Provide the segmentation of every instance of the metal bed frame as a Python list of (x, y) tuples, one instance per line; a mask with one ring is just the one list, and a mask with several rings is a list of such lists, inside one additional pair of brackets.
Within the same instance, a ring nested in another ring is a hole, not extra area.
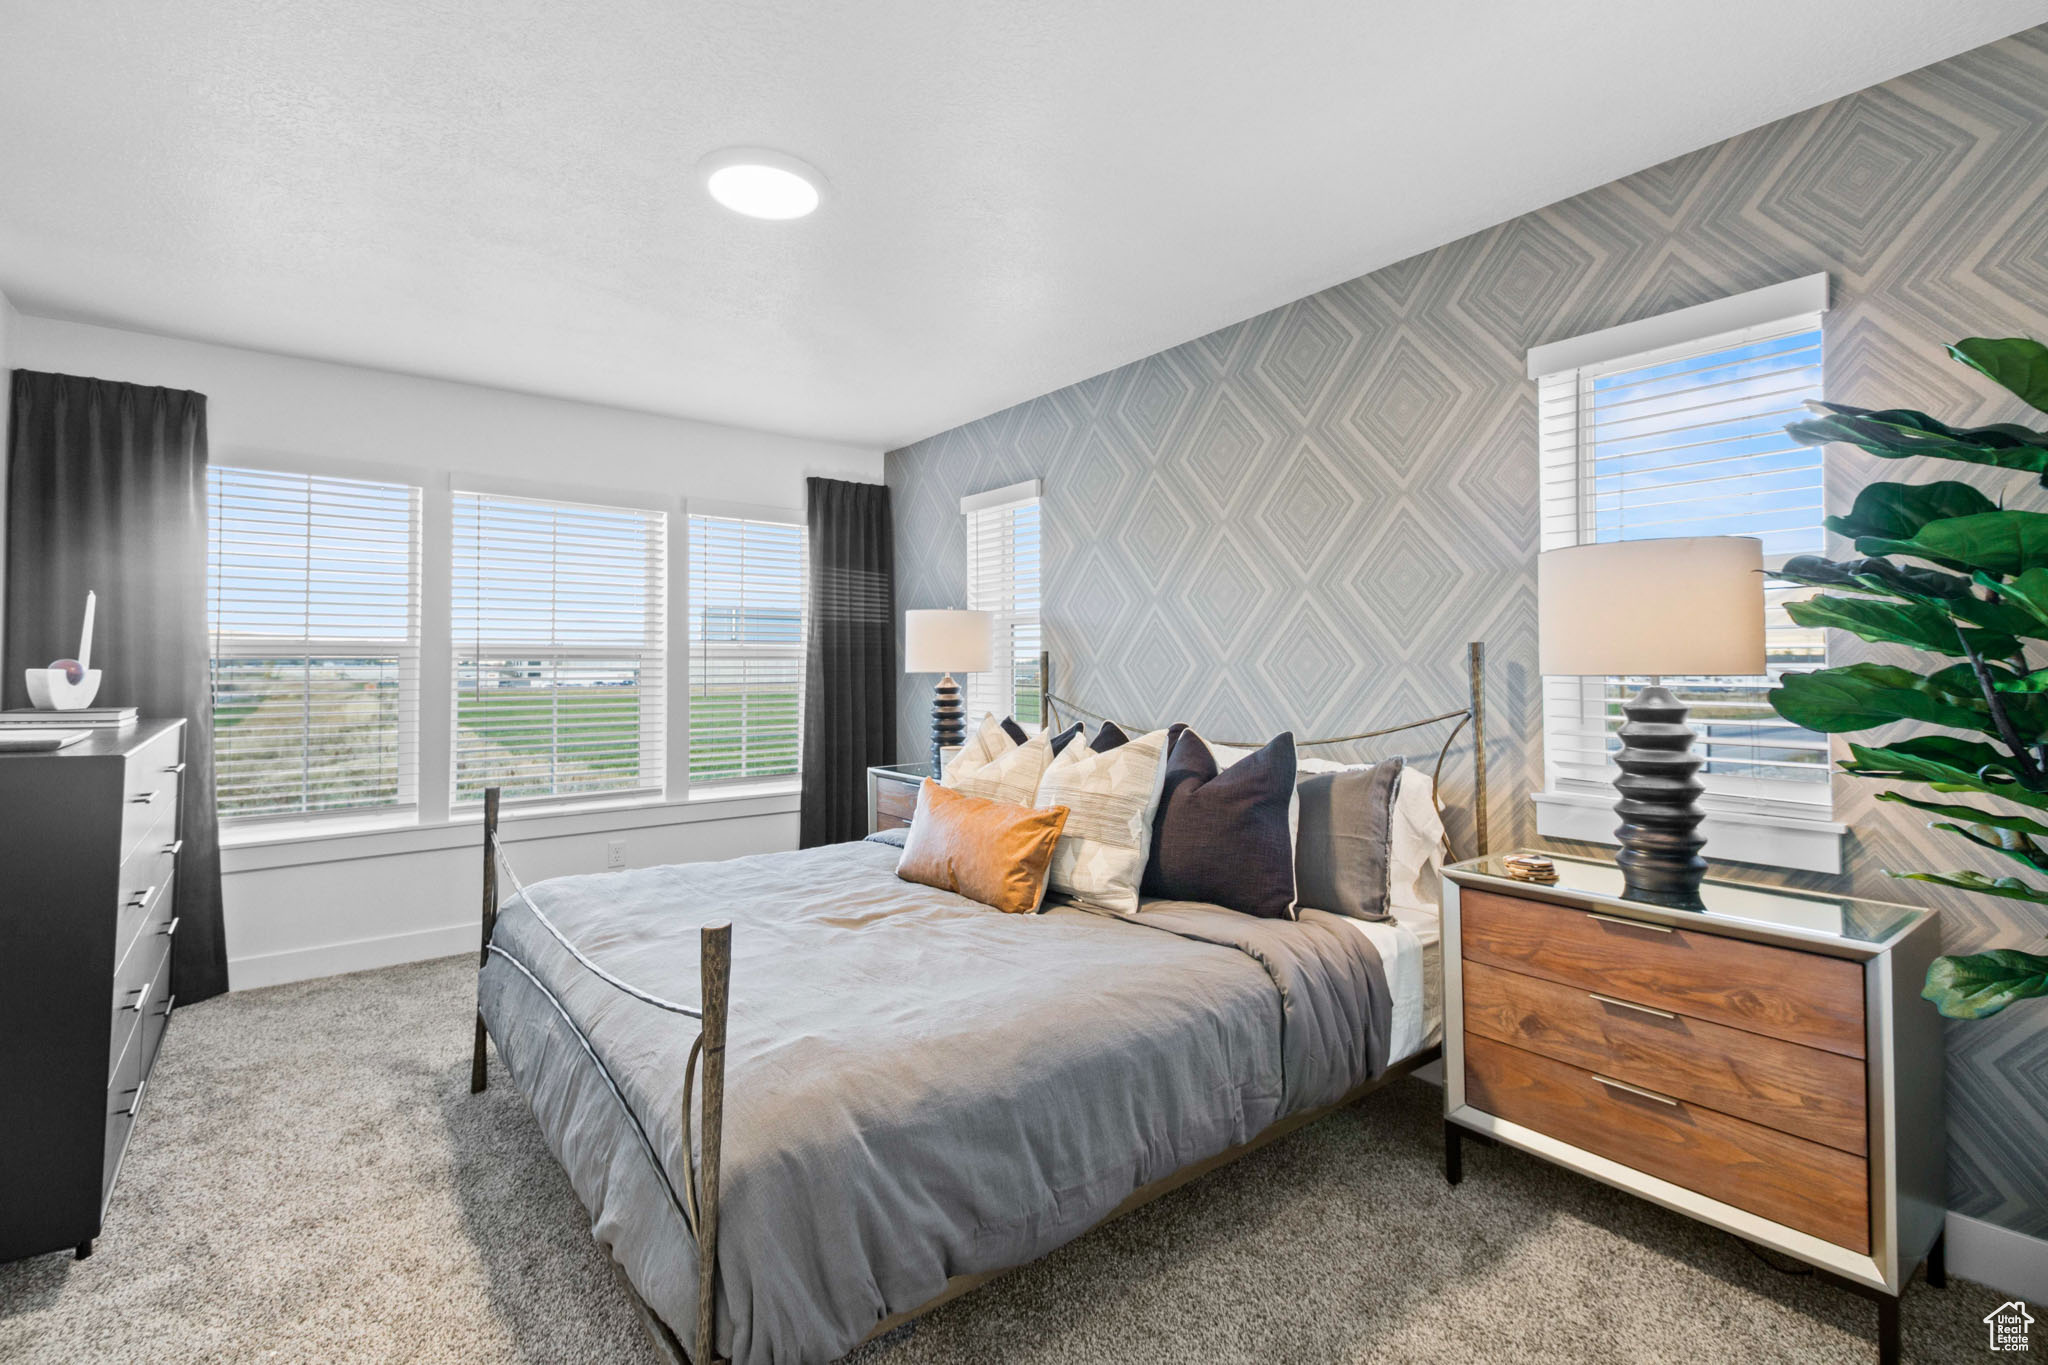
[[(607, 1068), (557, 999), (515, 956), (493, 944), (500, 862), (538, 920), (590, 973), (648, 1005), (699, 1020), (700, 1030), (686, 1063), (683, 1102), (684, 1133), (689, 1132), (692, 1102), (699, 1103), (699, 1155), (686, 1150), (684, 1187), (668, 1191), (696, 1240), (698, 1291), (692, 1346), (685, 1346), (674, 1330), (640, 1296), (615, 1262), (614, 1272), (659, 1352), (673, 1365), (727, 1365), (715, 1352), (715, 1307), (726, 1046), (730, 996), (731, 924), (705, 925), (700, 932), (700, 1007), (687, 1006), (656, 997), (612, 976), (563, 936), (525, 893), (499, 840), (500, 788), (491, 787), (484, 796), (480, 972), (497, 952), (547, 995), (628, 1114), (664, 1183), (670, 1178)], [(1457, 736), (1471, 725), (1474, 781), (1472, 807), (1477, 855), (1488, 852), (1484, 707), (1484, 644), (1468, 644), (1468, 705), (1414, 721), (1344, 736), (1296, 741), (1298, 746), (1322, 746), (1365, 741), (1454, 721), (1438, 752), (1432, 775), (1432, 794), (1441, 808), (1439, 788), (1444, 762)], [(1332, 1104), (1283, 1118), (1243, 1143), (1137, 1189), (1094, 1226), (1100, 1226), (1341, 1109), (1442, 1057), (1442, 1047), (1429, 1047), (1391, 1065)], [(1019, 1267), (951, 1277), (942, 1291), (927, 1302), (884, 1319), (863, 1340), (868, 1342)], [(476, 1015), (471, 1080), (472, 1094), (487, 1089), (487, 1027), (479, 1004)], [(1041, 652), (1040, 667), (1049, 719), (1057, 719), (1059, 706), (1103, 721), (1103, 716), (1051, 691), (1050, 656)], [(1233, 747), (1254, 747), (1263, 742), (1215, 741)]]

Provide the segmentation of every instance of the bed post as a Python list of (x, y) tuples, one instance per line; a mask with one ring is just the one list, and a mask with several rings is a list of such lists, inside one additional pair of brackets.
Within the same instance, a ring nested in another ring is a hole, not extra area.
[(1473, 727), (1474, 767), (1473, 811), (1476, 856), (1484, 856), (1489, 850), (1486, 775), (1486, 738), (1484, 712), (1484, 642), (1475, 641), (1468, 643), (1470, 709)]
[[(494, 842), (498, 824), (500, 789), (494, 786), (486, 789), (484, 794), (481, 935), (479, 970), (488, 965), (490, 944), (493, 933), (498, 899)], [(486, 1027), (479, 1003), (476, 1015), (471, 1087), (472, 1094), (484, 1092), (487, 1084)]]
[[(702, 1026), (702, 1077), (703, 1083), (697, 1231), (698, 1299), (693, 1365), (716, 1365), (715, 1308), (719, 1214), (719, 1185), (724, 1086), (724, 1068), (730, 972), (730, 923), (705, 926), (700, 933)], [(687, 1135), (689, 1115), (684, 1114), (685, 1131)]]
[(1058, 713), (1052, 698), (1052, 687), (1050, 657), (1049, 651), (1041, 650), (1039, 656), (1041, 707), (1040, 725), (1049, 732), (1058, 727)]

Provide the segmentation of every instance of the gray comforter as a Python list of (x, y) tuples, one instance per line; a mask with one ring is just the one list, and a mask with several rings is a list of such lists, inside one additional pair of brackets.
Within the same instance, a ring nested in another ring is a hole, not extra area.
[[(882, 1318), (927, 1302), (954, 1276), (1009, 1267), (1039, 1257), (1091, 1227), (1137, 1188), (1244, 1141), (1283, 1116), (1332, 1102), (1386, 1066), (1388, 985), (1368, 939), (1342, 920), (1311, 910), (1300, 923), (1261, 920), (1204, 905), (1154, 902), (1134, 921), (1058, 905), (1038, 916), (1012, 916), (894, 877), (897, 849), (871, 842), (542, 883), (532, 893), (554, 923), (604, 969), (660, 997), (696, 1003), (698, 926), (727, 919), (734, 925), (719, 1259), (718, 1343), (735, 1365), (830, 1361), (857, 1345)], [(642, 1297), (689, 1342), (696, 1298), (695, 1247), (671, 1194), (684, 1188), (682, 1078), (695, 1023), (636, 1001), (584, 971), (515, 897), (500, 915), (493, 940), (520, 964), (493, 955), (481, 978), (481, 1004), (495, 1042), (607, 1245)]]

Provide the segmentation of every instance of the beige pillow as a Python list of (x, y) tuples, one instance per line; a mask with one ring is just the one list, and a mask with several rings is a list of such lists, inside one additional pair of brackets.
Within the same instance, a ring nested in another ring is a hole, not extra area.
[(1033, 805), (1042, 774), (1051, 760), (1051, 735), (1042, 731), (1022, 745), (1015, 744), (992, 715), (986, 717), (974, 738), (947, 764), (942, 781), (946, 788), (981, 799), (1026, 807)]
[(1070, 813), (1052, 860), (1050, 890), (1122, 914), (1135, 914), (1164, 774), (1167, 731), (1160, 729), (1099, 754), (1071, 743), (1046, 768), (1035, 798), (1038, 807), (1066, 806)]

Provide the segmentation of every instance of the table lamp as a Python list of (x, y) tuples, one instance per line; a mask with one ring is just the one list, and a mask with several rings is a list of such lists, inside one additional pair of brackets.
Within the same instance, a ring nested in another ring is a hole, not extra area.
[(939, 673), (943, 675), (935, 687), (932, 711), (931, 763), (935, 777), (941, 770), (941, 749), (961, 746), (965, 740), (965, 718), (958, 685), (951, 674), (985, 671), (991, 667), (992, 612), (952, 609), (907, 610), (905, 621), (905, 670), (909, 673)]
[(1698, 797), (1704, 792), (1687, 706), (1659, 682), (1662, 676), (1753, 676), (1766, 672), (1762, 542), (1748, 537), (1695, 537), (1598, 543), (1546, 552), (1538, 556), (1539, 668), (1544, 675), (1649, 675), (1649, 683), (1622, 705), (1616, 810), (1622, 821), (1616, 833), (1627, 898), (1675, 909), (1703, 909), (1698, 890), (1706, 872)]

